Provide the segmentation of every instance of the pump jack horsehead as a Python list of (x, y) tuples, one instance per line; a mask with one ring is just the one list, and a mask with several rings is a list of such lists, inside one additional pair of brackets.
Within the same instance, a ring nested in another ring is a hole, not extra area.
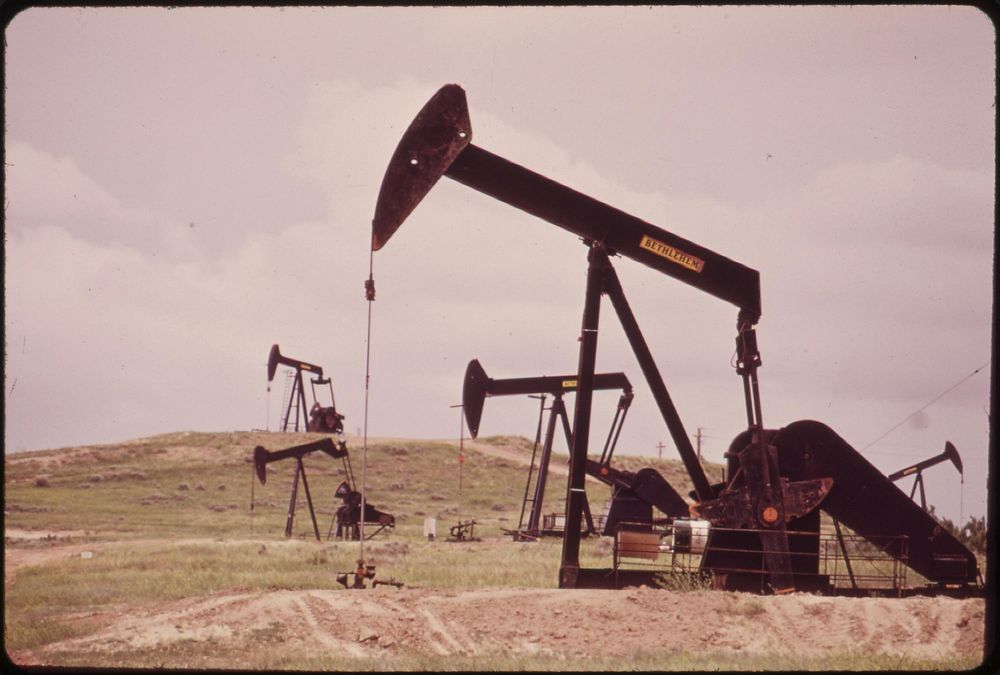
[[(421, 109), (402, 137), (384, 174), (372, 222), (372, 250), (380, 250), (442, 175), (448, 177), (571, 232), (583, 240), (588, 250), (588, 267), (580, 343), (565, 526), (559, 577), (559, 587), (601, 586), (607, 571), (582, 569), (578, 558), (601, 294), (608, 295), (694, 487), (692, 512), (713, 525), (702, 566), (714, 572), (717, 586), (782, 593), (818, 584), (819, 509), (872, 542), (902, 537), (909, 545), (876, 544), (935, 584), (970, 585), (978, 578), (976, 557), (826, 425), (805, 419), (776, 430), (764, 428), (757, 373), (761, 363), (754, 327), (761, 317), (759, 272), (475, 146), (464, 90), (454, 83), (441, 88)], [(728, 482), (710, 485), (611, 264), (612, 255), (630, 258), (738, 307), (736, 326), (737, 372), (741, 380), (748, 426), (730, 445)], [(756, 560), (744, 550), (748, 538), (756, 541)], [(807, 541), (807, 546), (789, 546), (789, 533)]]

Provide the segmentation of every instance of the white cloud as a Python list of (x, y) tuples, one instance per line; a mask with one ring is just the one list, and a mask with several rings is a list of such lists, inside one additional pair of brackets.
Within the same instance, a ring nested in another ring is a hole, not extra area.
[(7, 164), (5, 174), (7, 205), (5, 216), (5, 228), (9, 237), (16, 237), (30, 228), (45, 226), (61, 227), (88, 241), (133, 247), (148, 253), (175, 258), (198, 258), (201, 254), (191, 233), (189, 224), (173, 221), (149, 210), (126, 207), (110, 192), (84, 173), (72, 157), (52, 155), (23, 142), (13, 141), (5, 145)]

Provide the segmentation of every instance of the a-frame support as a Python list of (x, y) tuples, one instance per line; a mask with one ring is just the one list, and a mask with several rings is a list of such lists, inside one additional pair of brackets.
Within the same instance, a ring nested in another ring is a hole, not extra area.
[[(600, 313), (600, 298), (603, 293), (608, 295), (683, 462), (692, 480), (695, 494), (699, 502), (712, 502), (716, 496), (709, 483), (640, 329), (603, 245), (597, 242), (589, 242), (587, 281), (581, 329), (576, 404), (570, 456), (570, 474), (567, 490), (567, 516), (559, 578), (559, 587), (577, 587), (579, 574), (579, 533), (590, 427), (590, 417)], [(772, 471), (761, 476), (766, 494), (758, 495), (759, 502), (775, 509), (777, 519), (773, 531), (762, 534), (772, 585), (779, 592), (794, 589), (780, 493), (766, 478), (777, 474), (758, 432), (747, 449), (747, 465), (756, 468), (758, 456)], [(759, 424), (760, 412), (755, 373), (754, 378), (744, 377), (748, 416)], [(748, 340), (741, 331), (740, 339)]]
[(293, 479), (289, 508), (286, 519), (285, 531), (284, 532), (286, 537), (291, 537), (296, 507), (299, 477), (301, 477), (314, 530), (317, 541), (321, 540), (314, 508), (309, 489), (302, 457), (298, 456), (296, 458), (296, 470)]

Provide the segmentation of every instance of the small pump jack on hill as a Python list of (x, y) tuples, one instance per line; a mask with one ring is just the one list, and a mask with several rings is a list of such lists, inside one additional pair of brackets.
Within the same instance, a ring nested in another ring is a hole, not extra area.
[[(282, 431), (299, 431), (299, 422), (301, 417), (303, 431), (322, 433), (342, 434), (344, 416), (337, 413), (331, 378), (324, 378), (322, 367), (296, 359), (290, 358), (282, 355), (278, 344), (273, 344), (270, 350), (267, 367), (268, 389), (274, 377), (278, 364), (294, 368), (294, 376), (286, 394), (282, 419)], [(310, 373), (316, 376), (310, 380), (314, 404), (307, 408), (304, 380), (304, 373)], [(329, 387), (330, 406), (321, 406), (316, 390), (316, 385)]]
[[(762, 363), (754, 327), (761, 317), (760, 273), (713, 251), (560, 184), (472, 144), (472, 131), (464, 90), (456, 84), (444, 85), (422, 108), (406, 130), (386, 168), (372, 221), (372, 251), (380, 250), (441, 177), (446, 176), (575, 234), (587, 246), (587, 277), (581, 329), (566, 520), (559, 577), (559, 587), (605, 586), (609, 571), (580, 568), (579, 547), (601, 295), (608, 295), (694, 487), (694, 515), (710, 521), (712, 528), (701, 564), (722, 588), (784, 593), (796, 590), (832, 590), (831, 580), (819, 571), (819, 512), (820, 508), (872, 543), (892, 539), (882, 550), (938, 586), (972, 590), (979, 576), (977, 558), (828, 426), (812, 420), (797, 421), (778, 429), (764, 428), (757, 371)], [(726, 483), (710, 485), (631, 309), (610, 258), (625, 256), (736, 306), (736, 373), (741, 377), (748, 427), (730, 444)], [(806, 544), (793, 551), (789, 544), (790, 529)]]
[(362, 523), (361, 493), (355, 488), (355, 479), (346, 442), (342, 439), (335, 444), (329, 437), (277, 451), (269, 451), (262, 446), (257, 446), (254, 450), (253, 458), (256, 474), (261, 484), (266, 484), (267, 471), (266, 464), (294, 457), (296, 463), (285, 529), (285, 537), (291, 536), (297, 501), (298, 485), (301, 478), (304, 489), (316, 539), (321, 539), (305, 471), (304, 457), (313, 452), (320, 451), (333, 458), (342, 460), (345, 477), (333, 495), (342, 501), (331, 521), (327, 536), (328, 541), (336, 528), (336, 538), (359, 540), (362, 525), (375, 525), (376, 529), (367, 536), (372, 537), (386, 529), (394, 530), (395, 520), (393, 515), (382, 511), (370, 503), (364, 504), (364, 518)]

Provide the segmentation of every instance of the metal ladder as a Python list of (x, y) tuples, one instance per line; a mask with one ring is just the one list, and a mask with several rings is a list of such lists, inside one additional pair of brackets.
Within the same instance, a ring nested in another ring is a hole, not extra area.
[(532, 487), (532, 479), (535, 473), (536, 457), (541, 439), (542, 427), (542, 423), (545, 411), (549, 409), (545, 407), (545, 394), (537, 397), (531, 395), (531, 398), (540, 398), (540, 403), (539, 416), (528, 475), (526, 483), (518, 525), (518, 532), (523, 531), (525, 514), (530, 503), (533, 507), (535, 501), (534, 494)]
[(292, 396), (294, 400), (294, 418), (296, 427), (293, 431), (298, 431), (299, 407), (299, 402), (297, 394), (293, 387), (296, 376), (295, 372), (291, 371), (286, 371), (286, 376), (282, 398), (283, 411), (282, 423), (281, 427), (282, 431), (288, 431), (288, 426), (289, 418), (292, 414), (292, 403), (288, 396)]

